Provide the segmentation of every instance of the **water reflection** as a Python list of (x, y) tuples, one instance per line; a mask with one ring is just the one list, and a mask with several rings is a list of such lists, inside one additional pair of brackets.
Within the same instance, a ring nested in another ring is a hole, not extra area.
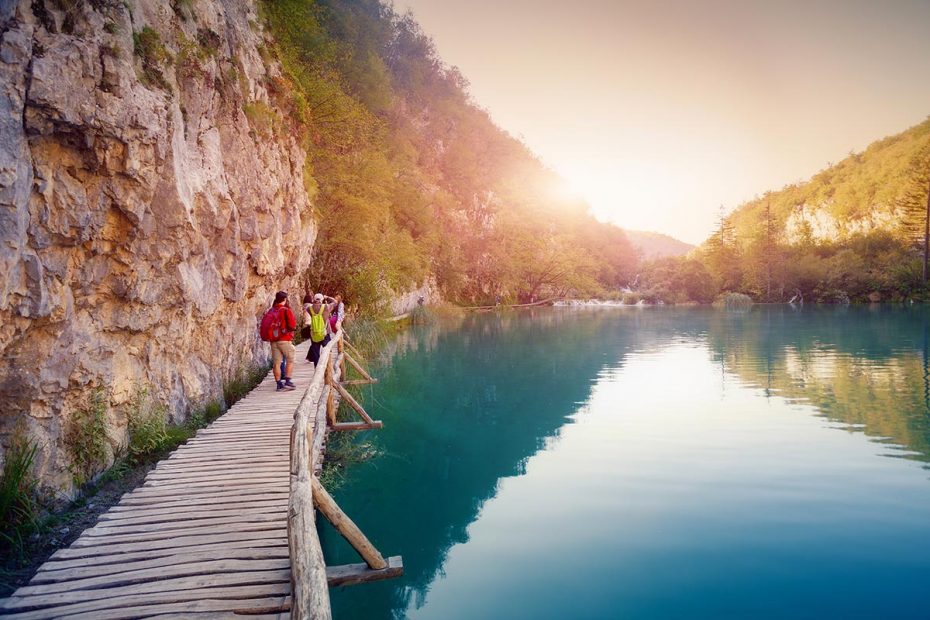
[[(528, 460), (543, 448), (556, 448), (567, 423), (584, 412), (595, 385), (622, 373), (626, 365), (674, 348), (689, 352), (681, 360), (708, 355), (719, 368), (720, 384), (701, 388), (724, 391), (736, 383), (761, 390), (766, 397), (811, 405), (833, 424), (889, 444), (889, 454), (930, 462), (930, 425), (928, 416), (927, 311), (913, 308), (805, 308), (759, 307), (740, 315), (707, 309), (539, 309), (526, 312), (467, 316), (455, 322), (416, 328), (401, 334), (386, 353), (390, 361), (376, 370), (382, 381), (365, 395), (370, 409), (386, 426), (373, 437), (387, 453), (380, 459), (354, 467), (349, 483), (336, 493), (337, 500), (386, 554), (403, 553), (407, 572), (403, 580), (332, 592), (335, 618), (401, 618), (407, 609), (420, 607), (436, 577), (442, 575), (450, 548), (469, 539), (468, 528), (509, 478), (525, 474)], [(648, 393), (678, 388), (689, 381), (687, 365), (639, 376), (635, 388)], [(357, 562), (357, 557), (326, 524), (320, 528), (329, 563)]]

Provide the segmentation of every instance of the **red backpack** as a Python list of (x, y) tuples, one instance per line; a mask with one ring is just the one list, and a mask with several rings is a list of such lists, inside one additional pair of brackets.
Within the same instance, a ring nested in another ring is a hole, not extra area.
[(270, 342), (278, 341), (285, 332), (286, 326), (285, 321), (280, 308), (273, 306), (262, 316), (259, 328), (260, 337), (263, 341)]

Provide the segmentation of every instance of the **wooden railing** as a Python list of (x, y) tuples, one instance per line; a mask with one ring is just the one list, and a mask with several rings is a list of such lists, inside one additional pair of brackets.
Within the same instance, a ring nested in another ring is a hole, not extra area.
[[(317, 475), (322, 466), (321, 455), (327, 430), (355, 430), (381, 428), (382, 422), (373, 420), (343, 386), (347, 382), (346, 360), (363, 378), (350, 383), (372, 383), (377, 382), (347, 352), (344, 331), (340, 330), (322, 350), (313, 379), (295, 411), (290, 443), (290, 493), (288, 511), (288, 538), (291, 567), (291, 618), (331, 619), (328, 585), (344, 585), (394, 577), (404, 574), (400, 556), (385, 559), (337, 504), (318, 480)], [(314, 505), (360, 554), (366, 563), (326, 568), (315, 524)], [(337, 402), (343, 398), (362, 418), (362, 422), (338, 422), (336, 418)]]

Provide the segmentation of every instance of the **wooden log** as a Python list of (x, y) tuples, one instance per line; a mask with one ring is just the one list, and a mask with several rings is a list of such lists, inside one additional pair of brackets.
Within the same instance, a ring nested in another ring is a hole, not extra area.
[(333, 368), (332, 357), (330, 357), (327, 367), (327, 389), (326, 412), (328, 424), (332, 426), (336, 424), (336, 410), (333, 385), (335, 382), (333, 378)]
[(312, 478), (313, 498), (315, 505), (348, 542), (353, 546), (371, 569), (380, 570), (387, 568), (388, 564), (383, 557), (348, 516), (344, 513), (315, 476)]
[(345, 340), (345, 344), (347, 348), (356, 354), (356, 356), (360, 358), (360, 359), (364, 359), (364, 357), (351, 343), (346, 337)]
[(352, 408), (356, 410), (367, 423), (372, 424), (374, 423), (373, 419), (369, 416), (362, 406), (355, 400), (343, 386), (337, 383), (335, 386), (343, 398), (349, 403)]
[[(331, 615), (325, 565), (315, 523), (312, 480), (313, 462), (317, 456), (314, 446), (321, 429), (316, 429), (321, 400), (324, 395), (326, 372), (315, 372), (313, 379), (295, 411), (290, 458), (291, 467), (287, 530), (291, 562), (291, 617), (302, 619), (307, 618), (329, 620)], [(327, 365), (333, 348), (330, 343), (321, 352), (320, 362)]]
[(365, 385), (378, 383), (378, 379), (365, 380), (367, 379), (357, 379), (353, 380), (340, 381), (340, 384), (344, 386), (353, 385)]
[(387, 559), (388, 566), (384, 569), (378, 570), (373, 570), (363, 563), (326, 567), (329, 587), (351, 585), (399, 577), (404, 574), (403, 564), (401, 556), (393, 556)]
[(330, 430), (337, 431), (346, 431), (369, 430), (374, 430), (383, 428), (383, 421), (373, 421), (372, 423), (360, 422), (342, 423), (338, 423), (332, 426)]
[(345, 358), (354, 369), (362, 375), (362, 377), (370, 381), (374, 381), (370, 374), (366, 372), (358, 362), (347, 353), (344, 356)]

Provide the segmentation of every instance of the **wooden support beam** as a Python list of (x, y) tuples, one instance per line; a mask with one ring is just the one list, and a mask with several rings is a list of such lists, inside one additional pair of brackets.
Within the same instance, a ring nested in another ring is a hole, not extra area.
[(352, 408), (356, 410), (367, 423), (372, 424), (374, 423), (373, 419), (367, 413), (364, 409), (341, 384), (335, 383), (334, 385), (341, 395), (349, 404)]
[(358, 379), (356, 380), (348, 380), (339, 382), (344, 386), (349, 385), (365, 385), (377, 383), (379, 381), (376, 379), (369, 380), (363, 379)]
[(365, 561), (370, 569), (381, 570), (388, 568), (388, 564), (383, 557), (348, 516), (342, 511), (317, 478), (312, 477), (312, 493), (313, 501), (317, 508), (356, 550)]
[(326, 370), (327, 397), (326, 406), (326, 415), (329, 426), (334, 426), (336, 423), (336, 409), (334, 397), (334, 390), (333, 386), (334, 382), (333, 377), (333, 368), (332, 357), (329, 358)]
[(368, 430), (380, 429), (383, 428), (383, 421), (373, 421), (372, 423), (362, 422), (341, 423), (337, 423), (331, 426), (331, 430), (336, 431), (345, 431)]
[(329, 587), (351, 585), (399, 577), (404, 574), (402, 556), (392, 556), (387, 559), (388, 566), (384, 569), (378, 570), (371, 569), (364, 563), (335, 566), (327, 566), (326, 571)]
[(366, 372), (358, 362), (347, 353), (344, 356), (344, 357), (355, 370), (361, 374), (364, 379), (374, 382), (374, 380), (369, 373)]
[(345, 339), (345, 345), (354, 353), (361, 359), (364, 359), (364, 356), (347, 340), (349, 339)]

